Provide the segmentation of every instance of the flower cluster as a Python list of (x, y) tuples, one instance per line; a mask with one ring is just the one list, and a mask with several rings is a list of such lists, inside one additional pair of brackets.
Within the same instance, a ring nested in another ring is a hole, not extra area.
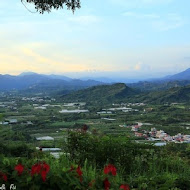
[[(98, 187), (102, 182), (102, 186), (104, 189), (105, 190), (110, 190), (110, 188), (119, 188), (121, 190), (130, 190), (130, 189), (129, 185), (125, 184), (123, 184), (118, 187), (117, 184), (113, 184), (115, 185), (112, 187), (112, 178), (116, 176), (117, 174), (117, 170), (115, 166), (111, 164), (109, 164), (105, 166), (103, 171), (105, 175), (102, 176), (105, 176), (106, 174), (106, 177), (100, 181), (95, 179), (90, 181), (88, 185), (88, 189), (95, 188), (98, 183)], [(18, 176), (21, 176), (25, 171), (25, 173), (30, 175), (33, 177), (36, 175), (41, 175), (42, 181), (45, 182), (46, 180), (47, 174), (48, 174), (50, 170), (50, 166), (45, 162), (38, 162), (31, 167), (31, 170), (29, 170), (24, 166), (21, 164), (17, 164), (14, 168), (14, 169), (17, 173)], [(81, 167), (79, 166), (73, 167), (75, 166), (71, 166), (71, 168), (69, 171), (70, 173), (71, 171), (74, 175), (81, 183), (80, 182), (81, 187), (86, 184), (85, 179), (85, 177), (83, 180), (83, 172)], [(7, 182), (7, 175), (1, 172), (0, 173), (0, 181), (4, 181)]]
[(115, 166), (111, 164), (108, 164), (108, 165), (104, 167), (104, 174), (109, 174), (110, 173), (114, 176), (116, 176), (117, 172), (117, 170)]
[(49, 165), (44, 162), (43, 163), (39, 162), (41, 163), (38, 163), (32, 166), (31, 173), (32, 177), (33, 176), (36, 174), (39, 175), (37, 174), (41, 174), (42, 179), (45, 183), (46, 179), (46, 176), (50, 169)]
[[(38, 174), (36, 175), (41, 174), (42, 179), (45, 183), (47, 174), (49, 172), (50, 168), (50, 166), (44, 162), (39, 162), (32, 166), (31, 171), (31, 176), (35, 176), (33, 175)], [(21, 164), (19, 164), (15, 166), (15, 171), (17, 171), (17, 173), (19, 176), (22, 175), (22, 174), (24, 170), (24, 166)]]
[[(109, 164), (105, 166), (104, 169), (104, 174), (108, 175), (106, 174), (111, 174), (112, 176), (116, 176), (117, 174), (117, 170), (115, 166), (111, 164)], [(111, 185), (107, 177), (106, 177), (104, 181), (103, 180), (103, 185), (105, 190), (109, 190)], [(122, 184), (119, 189), (127, 190), (131, 190), (130, 189), (129, 185)]]

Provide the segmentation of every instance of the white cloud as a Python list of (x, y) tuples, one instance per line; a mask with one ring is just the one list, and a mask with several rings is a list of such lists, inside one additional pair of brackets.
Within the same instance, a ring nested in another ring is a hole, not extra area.
[(139, 62), (135, 65), (134, 70), (139, 71), (147, 71), (151, 70), (151, 67), (148, 65), (141, 62)]

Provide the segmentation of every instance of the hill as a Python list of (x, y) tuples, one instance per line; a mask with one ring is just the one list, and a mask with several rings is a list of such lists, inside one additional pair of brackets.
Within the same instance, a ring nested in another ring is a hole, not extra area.
[(130, 100), (134, 101), (138, 101), (141, 102), (157, 104), (164, 103), (190, 103), (190, 85), (183, 87), (179, 87), (173, 88), (163, 91), (154, 91), (149, 93), (143, 94), (137, 96)]
[(130, 97), (139, 93), (138, 91), (131, 88), (122, 83), (116, 83), (118, 84), (108, 85), (104, 85), (96, 86), (75, 92), (72, 93), (68, 95), (64, 95), (63, 98), (63, 100), (68, 101), (76, 101), (95, 102), (120, 102), (125, 100)]
[(178, 87), (183, 87), (189, 85), (190, 85), (190, 80), (180, 80), (182, 81), (178, 80), (165, 81), (161, 80), (163, 81), (141, 81), (137, 83), (126, 84), (129, 86), (129, 87), (138, 89), (143, 92), (152, 91), (160, 91), (167, 90), (171, 88)]

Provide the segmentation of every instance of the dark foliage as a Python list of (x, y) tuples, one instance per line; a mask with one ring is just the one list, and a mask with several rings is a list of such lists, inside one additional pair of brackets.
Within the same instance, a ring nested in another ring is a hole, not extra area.
[[(64, 8), (64, 6), (68, 8), (66, 9), (72, 10), (74, 12), (78, 7), (79, 9), (81, 5), (80, 0), (25, 0), (25, 1), (29, 3), (33, 3), (35, 5), (35, 9), (40, 13), (43, 14), (45, 12), (51, 12), (52, 9), (60, 9)], [(24, 0), (20, 0), (22, 1), (20, 2), (24, 2)]]

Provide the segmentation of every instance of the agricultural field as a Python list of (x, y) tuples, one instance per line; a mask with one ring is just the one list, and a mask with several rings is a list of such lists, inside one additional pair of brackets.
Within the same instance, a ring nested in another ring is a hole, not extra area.
[[(118, 169), (118, 174), (117, 181), (108, 177), (114, 189), (124, 182), (134, 190), (139, 189), (156, 189), (163, 188), (172, 189), (172, 187), (180, 187), (177, 189), (187, 190), (188, 176), (190, 171), (188, 165), (189, 159), (190, 113), (190, 105), (186, 104), (168, 104), (156, 105), (150, 104), (125, 102), (118, 104), (108, 103), (103, 106), (84, 103), (64, 102), (54, 97), (30, 97), (14, 96), (0, 97), (0, 138), (1, 144), (0, 149), (4, 159), (8, 159), (11, 167), (11, 163), (15, 163), (22, 158), (23, 162), (28, 165), (38, 159), (46, 160), (47, 163), (51, 165), (52, 172), (58, 171), (59, 165), (63, 164), (68, 167), (63, 170), (69, 170), (68, 164), (80, 164), (86, 176), (86, 180), (92, 180), (96, 175), (100, 175), (99, 171), (108, 162), (113, 163)], [(82, 189), (87, 186), (83, 183), (73, 182), (72, 189)], [(146, 174), (142, 166), (142, 162), (146, 162), (146, 167), (150, 167), (150, 171)], [(92, 187), (95, 189), (100, 189), (99, 177)], [(52, 177), (48, 176), (46, 183), (51, 186)], [(156, 184), (149, 181), (151, 174)], [(178, 182), (179, 177), (176, 172), (181, 173), (182, 177)], [(52, 165), (52, 159), (56, 159), (56, 165)], [(162, 180), (164, 179), (171, 180), (170, 184)], [(175, 159), (171, 156), (174, 154), (179, 155)], [(173, 159), (170, 167), (168, 163), (170, 159)], [(116, 156), (122, 152), (124, 157)], [(164, 183), (158, 188), (157, 184)], [(86, 173), (93, 173), (93, 177)], [(166, 168), (173, 167), (171, 171)], [(130, 165), (130, 169), (124, 168)], [(46, 188), (43, 183), (41, 187)], [(154, 162), (149, 158), (154, 158)], [(130, 159), (134, 156), (135, 160)], [(102, 151), (106, 152), (104, 156)], [(175, 167), (176, 164), (180, 170)], [(144, 159), (140, 159), (143, 155)], [(67, 188), (69, 184), (65, 184)], [(10, 168), (9, 172), (13, 171)], [(5, 160), (2, 164), (6, 163)]]

